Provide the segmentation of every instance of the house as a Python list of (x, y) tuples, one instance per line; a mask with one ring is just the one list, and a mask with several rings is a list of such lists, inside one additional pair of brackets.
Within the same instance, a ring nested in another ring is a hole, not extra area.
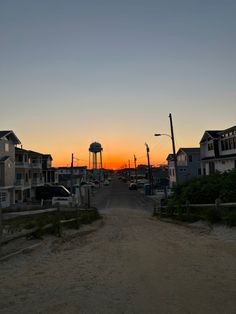
[(168, 167), (164, 166), (161, 166), (157, 167), (152, 167), (151, 171), (152, 171), (153, 182), (153, 186), (158, 189), (164, 189), (169, 186), (168, 169)]
[[(193, 178), (201, 175), (200, 156), (200, 148), (180, 148), (177, 153), (176, 155), (177, 159), (177, 166), (178, 184), (180, 184), (184, 183)], [(173, 154), (169, 154), (167, 158), (168, 163), (169, 177), (169, 183), (171, 189), (176, 183), (176, 177), (174, 161), (174, 156)]]
[(26, 201), (31, 199), (31, 180), (32, 182), (31, 175), (31, 161), (29, 151), (24, 149), (20, 148), (17, 147), (15, 151), (15, 199), (17, 203), (20, 202)]
[(9, 206), (15, 203), (15, 149), (17, 144), (20, 144), (20, 141), (12, 130), (8, 130), (6, 131), (0, 131), (0, 206), (4, 208)]
[(16, 202), (21, 202), (30, 201), (35, 198), (35, 192), (37, 187), (42, 186), (46, 184), (54, 184), (58, 183), (58, 176), (57, 169), (51, 166), (52, 158), (50, 154), (41, 154), (41, 153), (17, 147), (15, 151), (15, 198)]
[(59, 167), (58, 170), (59, 184), (63, 185), (67, 188), (69, 189), (71, 188), (71, 184), (75, 185), (80, 184), (81, 181), (86, 181), (88, 176), (87, 169), (87, 167), (85, 166), (75, 166), (77, 167), (73, 167), (73, 169), (70, 167)]
[(173, 154), (169, 154), (166, 159), (168, 164), (169, 183), (169, 187), (172, 188), (176, 183), (175, 167), (174, 160), (174, 156)]
[(202, 138), (200, 142), (200, 149), (201, 163), (202, 175), (208, 175), (214, 173), (217, 171), (222, 172), (228, 171), (236, 168), (236, 126), (234, 126), (223, 130), (209, 130), (205, 131)]
[(177, 163), (178, 179), (178, 183), (181, 184), (195, 177), (197, 177), (201, 175), (200, 156), (200, 148), (180, 148), (177, 153)]
[(53, 160), (51, 155), (49, 154), (43, 154), (42, 157), (42, 164), (44, 183), (47, 184), (57, 184), (59, 181), (59, 176), (58, 169), (53, 167), (52, 166), (52, 160)]

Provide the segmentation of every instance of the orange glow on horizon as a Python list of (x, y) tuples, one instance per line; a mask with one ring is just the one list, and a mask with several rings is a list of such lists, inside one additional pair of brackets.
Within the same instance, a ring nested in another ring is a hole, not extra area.
[[(129, 160), (130, 162), (130, 167), (133, 168), (134, 166), (134, 156), (116, 155), (110, 154), (112, 155), (108, 155), (104, 156), (103, 161), (103, 168), (117, 170), (122, 168), (129, 167)], [(66, 155), (66, 158), (60, 157), (61, 158), (56, 158), (56, 156), (52, 156), (53, 158), (53, 166), (56, 167), (70, 167), (71, 165), (71, 159), (70, 161)], [(164, 153), (158, 161), (155, 160), (153, 155), (152, 157), (151, 155), (151, 164), (155, 166), (158, 165), (162, 164), (166, 164), (166, 159), (167, 155)], [(74, 166), (85, 166), (89, 167), (89, 160), (85, 158), (84, 159), (74, 160)], [(145, 153), (141, 156), (137, 154), (136, 156), (137, 160), (137, 165), (142, 164), (147, 164)]]

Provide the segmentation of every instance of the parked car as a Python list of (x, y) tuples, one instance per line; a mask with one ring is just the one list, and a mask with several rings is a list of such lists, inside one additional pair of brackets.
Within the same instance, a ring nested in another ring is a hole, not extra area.
[(104, 186), (107, 186), (111, 183), (107, 180), (104, 181)]
[(131, 183), (129, 186), (129, 190), (137, 190), (137, 184), (135, 183)]
[(36, 187), (35, 196), (36, 200), (50, 200), (54, 197), (70, 197), (71, 195), (71, 193), (62, 185), (46, 185), (44, 186)]

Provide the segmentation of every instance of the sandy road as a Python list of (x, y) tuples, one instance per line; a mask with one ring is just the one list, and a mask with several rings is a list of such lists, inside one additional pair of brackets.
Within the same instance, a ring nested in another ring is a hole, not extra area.
[(225, 240), (207, 233), (204, 229), (193, 229), (157, 221), (151, 218), (151, 204), (144, 197), (135, 191), (128, 191), (127, 186), (121, 183), (115, 182), (96, 197), (96, 202), (104, 217), (104, 225), (95, 232), (81, 238), (76, 238), (66, 243), (46, 241), (44, 246), (40, 250), (27, 255), (20, 256), (0, 265), (0, 313), (102, 313), (231, 313), (235, 313), (236, 303), (235, 299), (236, 291), (236, 251), (235, 242)]

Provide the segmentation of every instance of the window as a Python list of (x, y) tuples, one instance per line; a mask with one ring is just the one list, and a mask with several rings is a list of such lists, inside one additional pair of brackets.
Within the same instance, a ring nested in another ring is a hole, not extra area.
[(188, 159), (190, 163), (191, 161), (192, 163), (192, 155), (189, 155)]
[(7, 143), (5, 143), (5, 152), (9, 152), (9, 144)]
[(5, 202), (6, 202), (7, 198), (7, 196), (6, 192), (0, 192), (0, 203)]
[(214, 149), (213, 144), (214, 143), (208, 143), (208, 151), (210, 151)]
[(209, 162), (209, 173), (211, 174), (215, 173), (215, 166), (214, 162)]

